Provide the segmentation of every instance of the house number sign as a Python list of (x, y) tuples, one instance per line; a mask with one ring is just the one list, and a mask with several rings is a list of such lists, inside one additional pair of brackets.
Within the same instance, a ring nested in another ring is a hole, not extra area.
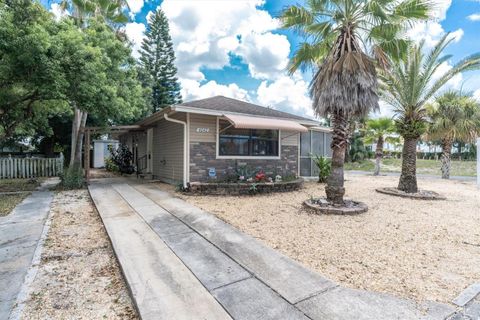
[(199, 133), (207, 133), (209, 132), (209, 128), (196, 128), (196, 132)]

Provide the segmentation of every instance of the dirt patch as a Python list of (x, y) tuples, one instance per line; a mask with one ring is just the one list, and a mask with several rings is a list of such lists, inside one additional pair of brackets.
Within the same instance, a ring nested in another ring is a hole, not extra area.
[(113, 252), (102, 223), (86, 190), (60, 191), (55, 196), (52, 207), (52, 222), (42, 255), (38, 272), (32, 286), (32, 292), (22, 315), (24, 319), (138, 319)]
[(369, 208), (368, 212), (355, 216), (342, 216), (310, 214), (302, 208), (302, 203), (307, 199), (324, 195), (324, 186), (316, 183), (305, 183), (305, 189), (288, 193), (242, 197), (224, 196), (180, 196), (187, 201), (215, 214), (224, 220), (298, 261), (334, 280), (350, 287), (390, 293), (400, 296), (419, 300), (433, 300), (441, 302), (450, 302), (465, 288), (480, 279), (480, 194), (473, 182), (446, 181), (438, 179), (419, 179), (419, 188), (437, 191), (448, 198), (443, 201), (416, 200), (390, 196), (375, 192), (376, 188), (396, 186), (399, 177), (347, 176), (346, 197), (366, 203)]
[(9, 192), (28, 191), (32, 191), (36, 189), (45, 179), (46, 178), (35, 178), (33, 179), (0, 179), (0, 192)]
[(0, 217), (8, 215), (12, 210), (28, 196), (31, 194), (27, 191), (26, 193), (10, 194), (0, 194)]

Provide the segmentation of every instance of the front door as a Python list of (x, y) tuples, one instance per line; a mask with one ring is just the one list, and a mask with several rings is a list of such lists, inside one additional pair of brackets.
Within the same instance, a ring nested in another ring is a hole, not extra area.
[(147, 172), (152, 173), (153, 167), (153, 128), (147, 130), (147, 148), (146, 152), (147, 158)]

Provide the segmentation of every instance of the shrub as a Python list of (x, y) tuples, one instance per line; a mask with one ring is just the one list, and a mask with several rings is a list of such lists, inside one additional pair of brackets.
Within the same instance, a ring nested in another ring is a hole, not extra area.
[(318, 182), (321, 183), (325, 183), (331, 171), (331, 160), (325, 157), (317, 155), (311, 155), (311, 157), (315, 164), (319, 170), (319, 178)]
[(118, 167), (118, 171), (123, 174), (123, 173), (128, 174), (132, 174), (135, 170), (135, 169), (132, 163), (133, 161), (133, 154), (128, 148), (126, 145), (120, 145), (118, 149), (116, 150), (111, 149), (111, 158), (114, 164)]
[(78, 166), (73, 166), (71, 167), (65, 168), (63, 172), (60, 176), (61, 182), (60, 187), (67, 190), (76, 189), (80, 189), (84, 187), (85, 185), (85, 181), (82, 168)]
[(105, 169), (110, 172), (119, 172), (119, 168), (117, 164), (110, 158), (106, 158), (108, 159), (105, 159)]

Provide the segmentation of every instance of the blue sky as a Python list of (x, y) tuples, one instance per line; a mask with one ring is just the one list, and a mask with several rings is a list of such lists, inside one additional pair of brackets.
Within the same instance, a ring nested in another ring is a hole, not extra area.
[[(219, 94), (241, 99), (301, 115), (312, 116), (310, 100), (308, 94), (308, 85), (311, 78), (311, 73), (300, 73), (290, 76), (285, 71), (286, 64), (301, 40), (292, 32), (279, 29), (277, 17), (282, 8), (291, 4), (302, 3), (302, 0), (165, 0), (161, 1), (149, 0), (128, 0), (131, 10), (132, 21), (125, 26), (127, 34), (134, 44), (134, 51), (138, 49), (142, 39), (148, 14), (159, 6), (164, 10), (170, 22), (171, 32), (177, 58), (178, 75), (181, 81), (184, 100), (197, 99)], [(456, 41), (447, 48), (447, 53), (453, 54), (453, 58), (441, 70), (446, 71), (455, 62), (466, 56), (480, 51), (480, 0), (434, 0), (436, 7), (434, 20), (417, 25), (407, 34), (415, 40), (425, 39), (427, 46), (431, 46), (446, 32), (451, 32)], [(460, 75), (451, 81), (447, 86), (475, 92), (476, 96), (480, 99), (480, 71)], [(55, 12), (55, 3), (49, 2), (44, 4)], [(382, 114), (389, 114), (388, 107), (382, 105)]]

